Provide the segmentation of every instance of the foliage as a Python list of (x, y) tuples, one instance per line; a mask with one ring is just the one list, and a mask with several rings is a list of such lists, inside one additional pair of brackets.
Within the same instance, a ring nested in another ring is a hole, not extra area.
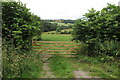
[(42, 30), (44, 32), (53, 31), (57, 29), (58, 28), (62, 29), (61, 30), (65, 29), (69, 29), (73, 27), (73, 24), (72, 23), (68, 23), (66, 24), (63, 22), (59, 22), (59, 19), (58, 22), (56, 22), (53, 20), (41, 20)]
[[(94, 43), (94, 41), (99, 40), (99, 39), (103, 41), (106, 40), (115, 40), (119, 41), (120, 40), (120, 36), (118, 23), (119, 21), (116, 19), (119, 14), (120, 13), (117, 13), (119, 9), (119, 7), (117, 6), (113, 6), (115, 5), (108, 4), (108, 7), (106, 8), (104, 8), (100, 11), (102, 12), (94, 10), (93, 7), (90, 11), (89, 9), (89, 13), (87, 13), (84, 15), (85, 17), (81, 19), (79, 19), (76, 21), (74, 29), (75, 29), (74, 33), (74, 37), (77, 39), (86, 43)], [(116, 11), (116, 13), (114, 12), (113, 14), (113, 11)], [(109, 8), (110, 7), (112, 8)]]
[(40, 41), (41, 39), (41, 35), (38, 35), (33, 37), (33, 41)]
[(114, 41), (104, 41), (103, 43), (99, 41), (95, 43), (95, 47), (94, 50), (95, 48), (95, 53), (100, 55), (101, 56), (102, 56), (101, 60), (103, 61), (107, 61), (107, 60), (111, 61), (112, 59), (112, 61), (117, 60), (119, 55), (120, 55), (120, 47), (119, 49), (120, 42)]
[[(100, 55), (99, 53), (109, 56), (110, 55), (114, 57), (114, 58), (118, 56), (118, 46), (114, 46), (120, 41), (120, 29), (119, 25), (120, 19), (119, 20), (120, 12), (120, 7), (118, 6), (113, 5), (109, 4), (108, 5), (108, 6), (104, 8), (100, 11), (97, 11), (92, 8), (90, 11), (89, 9), (89, 13), (85, 13), (84, 17), (80, 19), (76, 20), (74, 27), (74, 30), (72, 34), (73, 34), (73, 38), (76, 40), (81, 41), (86, 44), (88, 45), (87, 50), (88, 50), (88, 54), (89, 56)], [(99, 50), (96, 54), (96, 48), (98, 48), (97, 50)], [(101, 43), (98, 43), (99, 42)], [(109, 48), (110, 47), (112, 48)]]
[(59, 26), (56, 30), (56, 33), (60, 33), (61, 32), (61, 28)]
[(34, 35), (38, 35), (38, 34), (40, 35), (41, 34), (40, 23), (40, 18), (37, 16), (31, 13), (27, 7), (26, 9), (26, 5), (25, 5), (20, 2), (2, 2), (2, 11), (3, 9), (2, 13), (3, 21), (2, 33), (3, 33), (2, 37), (8, 41), (15, 44), (12, 44), (16, 47), (19, 47), (17, 46), (21, 47), (22, 51), (23, 49), (25, 50), (29, 50), (30, 47), (31, 49), (31, 42)]
[(33, 52), (31, 48), (32, 48), (32, 38), (36, 35), (40, 35), (41, 33), (40, 18), (37, 16), (31, 13), (27, 7), (26, 9), (26, 5), (25, 5), (20, 2), (15, 2), (15, 1), (13, 2), (2, 2), (2, 14), (3, 20), (2, 33), (3, 33), (2, 35), (3, 39), (2, 37), (3, 45), (2, 43), (3, 63), (3, 78), (38, 78), (40, 73), (41, 67), (40, 56), (35, 54), (32, 54)]
[(19, 54), (17, 50), (16, 52), (16, 49), (21, 51), (22, 52), (19, 48), (19, 47), (14, 48), (13, 45), (9, 45), (9, 43), (4, 41), (6, 43), (2, 43), (5, 45), (2, 47), (2, 53), (3, 53), (2, 57), (4, 65), (3, 63), (3, 78), (39, 78), (40, 76), (41, 71), (42, 67), (42, 64), (41, 59), (39, 54), (33, 54), (33, 51), (29, 52), (29, 54), (28, 56), (28, 52), (22, 53), (24, 54)]
[(63, 23), (67, 24), (70, 23), (75, 23), (75, 20), (66, 19), (68, 20), (62, 19), (55, 19), (53, 20), (47, 20), (45, 21), (50, 22)]
[(65, 31), (61, 31), (60, 34), (71, 34), (72, 31), (71, 31), (63, 30)]
[(49, 21), (45, 20), (41, 20), (42, 31), (45, 32), (52, 31), (57, 29), (57, 24), (55, 23), (50, 23)]

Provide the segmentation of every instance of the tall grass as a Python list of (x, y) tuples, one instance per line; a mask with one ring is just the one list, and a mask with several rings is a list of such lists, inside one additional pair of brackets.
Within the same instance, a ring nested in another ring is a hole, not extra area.
[(2, 50), (3, 58), (3, 78), (39, 78), (40, 76), (41, 69), (42, 63), (40, 57), (40, 55), (34, 54), (33, 53), (31, 49), (31, 52), (27, 53), (29, 52), (23, 52), (22, 54), (22, 51), (18, 51), (19, 49), (20, 48), (15, 48), (15, 47), (6, 42), (3, 44)]

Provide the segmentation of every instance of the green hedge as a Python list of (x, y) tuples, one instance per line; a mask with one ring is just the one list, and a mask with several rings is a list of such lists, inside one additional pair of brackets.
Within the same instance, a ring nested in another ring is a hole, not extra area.
[(119, 56), (118, 51), (119, 51), (118, 49), (118, 45), (117, 45), (120, 41), (120, 25), (119, 27), (120, 23), (120, 8), (119, 6), (111, 5), (113, 4), (108, 4), (108, 6), (104, 8), (100, 11), (97, 11), (92, 8), (93, 9), (89, 10), (89, 12), (84, 14), (84, 17), (77, 20), (76, 21), (74, 25), (73, 36), (74, 40), (81, 41), (89, 46), (87, 47), (88, 53), (88, 55), (91, 56), (97, 55), (97, 56), (102, 54), (103, 56), (103, 54), (107, 56), (113, 56), (114, 58)]
[(26, 9), (26, 5), (25, 5), (20, 2), (2, 2), (2, 17), (3, 21), (2, 34), (3, 34), (2, 37), (8, 41), (12, 43), (14, 43), (12, 44), (16, 47), (20, 46), (23, 51), (23, 49), (29, 51), (32, 46), (31, 47), (31, 43), (33, 36), (38, 35), (42, 34), (41, 33), (40, 17), (39, 19), (39, 17), (31, 13), (27, 7)]

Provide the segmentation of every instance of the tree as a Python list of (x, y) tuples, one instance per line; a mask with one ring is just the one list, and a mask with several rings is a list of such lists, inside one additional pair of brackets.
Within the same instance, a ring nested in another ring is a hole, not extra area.
[[(76, 20), (74, 27), (73, 34), (73, 38), (78, 41), (81, 41), (87, 44), (88, 46), (89, 53), (91, 56), (93, 52), (94, 53), (96, 49), (95, 50), (96, 45), (97, 47), (102, 45), (101, 49), (97, 48), (102, 51), (99, 52), (102, 54), (104, 54), (101, 52), (105, 52), (108, 56), (108, 54), (117, 55), (118, 53), (115, 54), (110, 52), (114, 51), (113, 50), (114, 48), (117, 52), (118, 50), (119, 49), (112, 47), (117, 43), (115, 42), (120, 42), (120, 28), (119, 24), (120, 20), (120, 8), (119, 6), (111, 5), (113, 4), (108, 4), (108, 6), (104, 8), (100, 11), (97, 11), (92, 8), (88, 13), (85, 13), (84, 17), (80, 19)], [(110, 47), (106, 47), (109, 49), (104, 49), (106, 45), (103, 44), (107, 43), (110, 44)], [(99, 44), (96, 43), (100, 42), (99, 43)], [(111, 47), (113, 48), (110, 48)]]
[(2, 14), (3, 19), (3, 23), (2, 34), (3, 32), (2, 36), (4, 40), (9, 42), (15, 46), (16, 47), (21, 47), (22, 50), (27, 50), (29, 51), (32, 46), (32, 44), (31, 46), (33, 36), (37, 35), (38, 33), (40, 36), (41, 31), (40, 20), (40, 18), (30, 12), (29, 13), (29, 9), (25, 7), (27, 6), (25, 5), (20, 2), (2, 2), (2, 8), (3, 12), (2, 10), (3, 16)]
[(60, 27), (59, 26), (56, 30), (56, 33), (60, 33), (61, 31)]

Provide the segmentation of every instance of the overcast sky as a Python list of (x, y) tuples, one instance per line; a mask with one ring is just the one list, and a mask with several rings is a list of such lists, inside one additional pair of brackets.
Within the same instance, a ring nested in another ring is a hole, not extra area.
[(43, 19), (77, 19), (82, 17), (82, 15), (92, 8), (94, 8), (96, 10), (100, 10), (108, 4), (106, 3), (109, 3), (113, 4), (118, 5), (118, 3), (120, 0), (20, 0), (21, 2), (26, 3), (28, 9), (29, 8), (30, 8), (30, 12), (34, 13), (36, 15), (40, 16), (42, 20)]

